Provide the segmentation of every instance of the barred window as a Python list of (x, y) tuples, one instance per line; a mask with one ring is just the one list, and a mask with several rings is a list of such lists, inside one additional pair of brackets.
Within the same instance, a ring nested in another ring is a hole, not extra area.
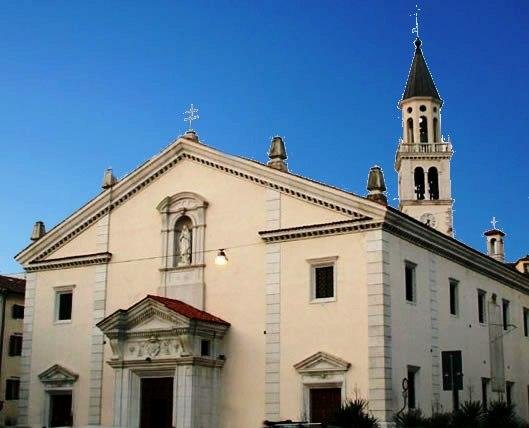
[(330, 298), (334, 297), (334, 266), (326, 266), (322, 267), (315, 267), (315, 299)]

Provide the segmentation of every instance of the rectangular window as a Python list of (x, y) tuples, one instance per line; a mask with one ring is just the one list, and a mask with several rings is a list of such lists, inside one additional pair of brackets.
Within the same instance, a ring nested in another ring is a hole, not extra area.
[(482, 405), (484, 409), (487, 409), (488, 403), (488, 390), (490, 379), (488, 378), (481, 378), (482, 400), (481, 398)]
[(334, 266), (326, 266), (324, 267), (315, 267), (315, 299), (330, 298), (334, 297)]
[(523, 308), (523, 333), (525, 337), (529, 337), (529, 309), (525, 308)]
[(507, 381), (506, 384), (506, 401), (508, 405), (510, 405), (514, 403), (512, 401), (513, 397), (513, 392), (514, 382), (511, 382)]
[(416, 302), (416, 265), (412, 263), (407, 261), (405, 264), (405, 290), (406, 300), (410, 302)]
[(486, 292), (482, 290), (478, 290), (478, 318), (480, 323), (485, 323), (486, 319), (486, 303), (485, 305), (486, 299)]
[(56, 320), (60, 321), (71, 320), (72, 310), (72, 301), (73, 291), (61, 291), (57, 292), (56, 301)]
[(210, 341), (208, 340), (201, 340), (201, 356), (210, 356)]
[(311, 283), (310, 298), (313, 301), (318, 301), (322, 302), (329, 301), (334, 301), (336, 298), (336, 261), (338, 257), (330, 257), (307, 260), (310, 265), (310, 279)]
[(5, 399), (8, 400), (18, 400), (19, 398), (20, 380), (18, 379), (7, 379), (6, 382)]
[(9, 356), (19, 356), (21, 355), (22, 347), (22, 335), (18, 334), (19, 335), (11, 335), (9, 341)]
[(417, 389), (417, 382), (419, 367), (413, 366), (407, 366), (407, 375), (408, 397), (408, 409), (415, 409), (417, 404), (416, 401), (417, 393), (416, 395)]
[(453, 315), (458, 315), (458, 281), (453, 279), (452, 278), (449, 282), (450, 304), (450, 314)]
[(24, 306), (15, 304), (12, 308), (12, 318), (15, 319), (23, 319), (24, 317)]
[(503, 325), (503, 329), (507, 331), (510, 323), (510, 310), (509, 306), (510, 302), (506, 299), (502, 299), (502, 305)]

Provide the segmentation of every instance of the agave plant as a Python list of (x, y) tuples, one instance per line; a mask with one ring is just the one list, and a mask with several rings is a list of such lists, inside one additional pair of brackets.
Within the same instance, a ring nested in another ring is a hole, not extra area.
[(404, 413), (395, 415), (394, 419), (396, 424), (398, 428), (426, 428), (428, 425), (428, 421), (423, 415), (421, 409), (411, 409)]
[(486, 428), (514, 428), (520, 426), (519, 422), (514, 411), (514, 405), (506, 403), (505, 401), (495, 401), (490, 403), (484, 415), (484, 421), (483, 426)]
[(467, 401), (462, 405), (460, 409), (454, 412), (452, 418), (452, 424), (453, 428), (479, 428), (483, 418), (483, 407), (480, 401)]
[(452, 427), (451, 423), (452, 421), (452, 414), (450, 413), (434, 413), (426, 422), (426, 427), (431, 428), (445, 428)]
[(342, 428), (380, 428), (377, 419), (368, 412), (368, 404), (367, 400), (359, 398), (352, 400), (348, 400), (342, 404), (341, 408), (337, 410), (332, 419), (330, 426), (334, 426)]

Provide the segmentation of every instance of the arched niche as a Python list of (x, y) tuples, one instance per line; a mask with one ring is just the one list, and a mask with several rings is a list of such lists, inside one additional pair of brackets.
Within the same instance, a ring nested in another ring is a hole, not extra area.
[[(163, 249), (162, 268), (174, 268), (192, 265), (200, 265), (204, 263), (204, 247), (205, 217), (208, 204), (206, 200), (197, 194), (190, 192), (184, 192), (165, 197), (158, 205), (157, 208), (161, 215), (162, 225)], [(189, 261), (183, 261), (179, 253), (178, 244), (181, 240), (179, 235), (182, 231), (184, 224), (189, 231), (190, 239), (189, 245), (191, 253)]]
[(416, 196), (417, 200), (421, 200), (425, 199), (425, 184), (424, 169), (421, 167), (416, 167), (414, 171), (414, 183)]
[(439, 198), (439, 188), (438, 171), (436, 167), (430, 167), (428, 170), (428, 176), (429, 194), (430, 200), (438, 200)]

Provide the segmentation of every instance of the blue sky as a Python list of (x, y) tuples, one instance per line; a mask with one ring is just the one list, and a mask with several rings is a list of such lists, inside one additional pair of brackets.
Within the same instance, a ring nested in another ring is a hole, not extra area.
[[(397, 195), (394, 155), (401, 130), (400, 113), (396, 106), (403, 89), (413, 54), (412, 17), (415, 1), (285, 1), (258, 2), (190, 1), (89, 1), (9, 1), (3, 3), (0, 18), (0, 134), (2, 174), (0, 224), (0, 274), (21, 271), (12, 257), (28, 243), (33, 222), (41, 218), (49, 229), (99, 192), (103, 170), (110, 165), (120, 177), (147, 159), (186, 129), (182, 113), (191, 102), (199, 107), (200, 119), (195, 126), (204, 142), (229, 153), (265, 161), (270, 135), (279, 134), (285, 136), (291, 170), (363, 195), (369, 167), (378, 163), (384, 169), (391, 201)], [(421, 35), (425, 55), (443, 100), (443, 134), (451, 136), (455, 150), (452, 166), (453, 195), (455, 199), (455, 229), (457, 238), (478, 249), (484, 250), (483, 231), (490, 226), (490, 217), (496, 216), (507, 235), (506, 252), (510, 261), (529, 252), (527, 217), (529, 205), (528, 137), (529, 3), (525, 1), (489, 1), (480, 3), (444, 0), (421, 2)]]

